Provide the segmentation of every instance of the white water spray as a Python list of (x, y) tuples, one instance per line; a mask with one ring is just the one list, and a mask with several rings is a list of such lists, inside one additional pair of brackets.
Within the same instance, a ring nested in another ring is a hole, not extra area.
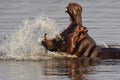
[(3, 41), (4, 47), (2, 44), (0, 48), (1, 48), (1, 52), (6, 53), (6, 55), (2, 58), (15, 58), (19, 59), (24, 58), (24, 59), (31, 58), (35, 58), (35, 59), (40, 57), (42, 54), (42, 57), (45, 53), (45, 51), (44, 47), (39, 44), (43, 38), (44, 34), (47, 33), (48, 33), (50, 38), (56, 37), (54, 36), (58, 34), (59, 34), (59, 29), (57, 29), (57, 26), (54, 20), (50, 19), (44, 15), (43, 15), (39, 17), (38, 17), (34, 20), (25, 19), (22, 26), (20, 26), (20, 29), (15, 32), (9, 37), (5, 38), (7, 39)]

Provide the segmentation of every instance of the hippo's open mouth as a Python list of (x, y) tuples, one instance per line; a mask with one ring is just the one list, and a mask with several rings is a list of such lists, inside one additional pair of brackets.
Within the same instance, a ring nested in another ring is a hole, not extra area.
[(73, 21), (72, 16), (71, 17), (69, 6), (67, 6), (65, 11), (69, 16), (70, 21)]

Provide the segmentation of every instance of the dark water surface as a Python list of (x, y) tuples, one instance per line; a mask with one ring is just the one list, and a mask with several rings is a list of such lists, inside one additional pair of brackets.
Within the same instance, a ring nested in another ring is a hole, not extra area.
[(107, 61), (103, 61), (100, 63), (99, 61), (95, 61), (93, 60), (89, 62), (89, 60), (85, 59), (67, 59), (61, 58), (59, 59), (55, 59), (40, 61), (0, 61), (0, 76), (1, 80), (34, 80), (102, 80), (119, 80), (120, 78), (120, 60), (113, 61), (111, 60)]
[[(119, 45), (120, 43), (120, 0), (0, 0), (0, 40), (6, 39), (6, 35), (10, 36), (12, 33), (20, 29), (20, 27), (18, 27), (22, 25), (22, 20), (24, 20), (24, 18), (29, 18), (27, 19), (33, 20), (38, 16), (39, 16), (44, 13), (50, 18), (54, 20), (57, 24), (58, 25), (58, 29), (62, 30), (65, 29), (69, 22), (69, 18), (67, 14), (65, 14), (65, 8), (69, 2), (76, 2), (82, 5), (83, 7), (83, 25), (89, 28), (89, 33), (95, 40), (99, 45), (103, 42), (107, 44)], [(91, 61), (85, 60), (72, 59), (60, 58), (55, 59), (51, 58), (52, 59), (44, 59), (37, 61), (30, 61), (2, 60), (0, 62), (0, 80), (120, 80), (120, 60), (108, 60), (102, 61), (98, 64)], [(1, 46), (0, 49), (1, 51)]]

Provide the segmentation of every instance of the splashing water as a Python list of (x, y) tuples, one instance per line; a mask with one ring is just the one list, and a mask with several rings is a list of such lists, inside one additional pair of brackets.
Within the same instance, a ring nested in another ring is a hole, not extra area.
[[(34, 20), (25, 19), (22, 26), (20, 26), (20, 29), (15, 32), (9, 37), (8, 37), (1, 43), (5, 45), (4, 46), (2, 45), (0, 46), (1, 52), (1, 53), (5, 53), (4, 56), (2, 54), (1, 59), (33, 59), (31, 60), (35, 59), (39, 59), (44, 58), (45, 60), (45, 56), (47, 58), (51, 58), (47, 56), (44, 47), (41, 45), (40, 44), (41, 40), (43, 40), (43, 36), (45, 33), (49, 33), (49, 37), (51, 38), (56, 37), (54, 36), (60, 33), (59, 29), (57, 29), (57, 25), (54, 20), (50, 19), (44, 15), (43, 15), (39, 17), (38, 17)], [(53, 53), (55, 55), (57, 54), (55, 53), (49, 52), (49, 56), (50, 54), (51, 53), (52, 55), (53, 57)]]

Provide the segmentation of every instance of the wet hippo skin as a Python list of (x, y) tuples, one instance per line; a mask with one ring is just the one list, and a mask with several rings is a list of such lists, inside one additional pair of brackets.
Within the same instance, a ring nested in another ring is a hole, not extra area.
[(82, 57), (88, 57), (92, 58), (99, 57), (103, 59), (111, 59), (120, 58), (120, 49), (114, 48), (102, 48), (97, 46), (95, 42), (89, 35), (87, 32), (88, 32), (88, 29), (82, 25), (82, 9), (81, 5), (80, 5), (76, 3), (69, 3), (67, 7), (65, 8), (67, 8), (66, 13), (68, 13), (70, 17), (70, 23), (68, 27), (62, 32), (61, 32), (59, 36), (56, 36), (56, 38), (50, 40), (48, 39), (44, 39), (42, 42), (43, 46), (45, 46), (45, 48), (51, 51), (57, 51), (66, 52), (68, 54), (77, 55), (75, 56)]
[[(69, 14), (70, 18), (70, 23), (68, 27), (60, 34), (60, 38), (61, 36), (60, 40), (57, 40), (55, 39), (42, 41), (43, 44), (48, 50), (55, 51), (53, 50), (57, 51), (58, 50), (62, 52), (66, 52), (66, 53), (75, 55), (79, 57), (96, 57), (98, 52), (99, 52), (99, 49), (96, 44), (94, 40), (88, 35), (87, 30), (88, 32), (87, 28), (82, 26), (82, 19), (81, 15), (82, 11), (82, 7), (78, 4), (74, 3), (69, 3), (67, 7), (65, 8), (67, 8), (66, 12)], [(62, 44), (59, 44), (60, 43)]]
[(98, 53), (98, 57), (100, 57), (102, 59), (120, 59), (120, 48), (101, 48), (101, 52)]

